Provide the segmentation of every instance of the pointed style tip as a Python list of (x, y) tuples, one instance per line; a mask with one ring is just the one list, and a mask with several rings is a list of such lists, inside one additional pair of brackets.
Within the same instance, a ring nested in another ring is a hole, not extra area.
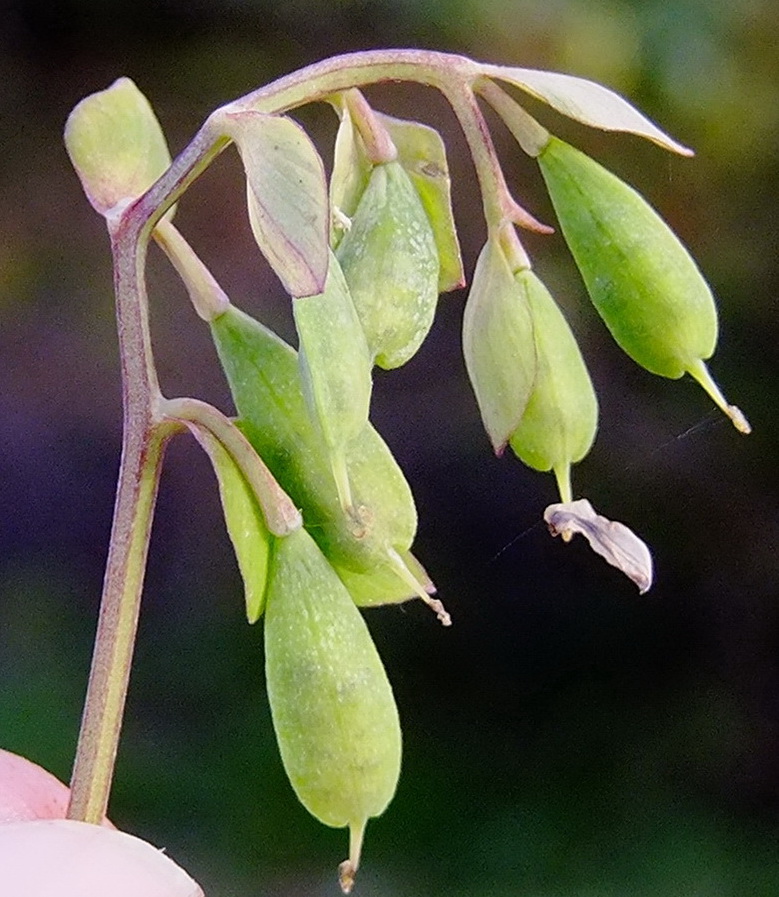
[[(556, 481), (561, 503), (568, 504), (572, 503), (571, 467), (570, 462), (566, 462), (554, 466), (553, 471)], [(569, 541), (571, 535), (566, 539), (564, 534), (564, 541)]]
[(429, 607), (435, 612), (438, 620), (444, 627), (448, 627), (452, 625), (451, 617), (440, 600), (431, 598), (428, 602)]
[(451, 626), (452, 621), (441, 600), (431, 597), (426, 587), (419, 582), (400, 555), (394, 548), (388, 547), (387, 552), (389, 562), (401, 579), (409, 585), (415, 595), (425, 602), (430, 609), (435, 613), (440, 623), (445, 627)]
[(349, 857), (339, 865), (339, 882), (342, 893), (349, 894), (353, 888), (360, 861), (364, 834), (367, 820), (364, 820), (358, 824), (349, 824)]
[(752, 432), (752, 427), (745, 415), (736, 405), (728, 405), (726, 413), (737, 430), (741, 433), (747, 435)]
[(356, 869), (352, 864), (350, 860), (344, 860), (339, 866), (338, 871), (339, 883), (342, 893), (347, 895), (351, 893), (356, 877)]
[(335, 483), (340, 505), (345, 514), (351, 518), (358, 516), (355, 509), (351, 488), (350, 480), (344, 451), (331, 451), (331, 468)]
[(734, 426), (741, 434), (751, 434), (752, 428), (747, 418), (737, 406), (728, 404), (724, 395), (712, 377), (705, 362), (698, 360), (689, 367), (689, 372), (724, 414), (730, 419)]

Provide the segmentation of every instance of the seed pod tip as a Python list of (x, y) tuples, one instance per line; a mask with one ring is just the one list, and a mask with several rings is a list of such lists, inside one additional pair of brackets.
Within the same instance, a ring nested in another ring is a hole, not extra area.
[(343, 894), (349, 894), (353, 887), (356, 875), (356, 870), (350, 860), (344, 860), (338, 868), (339, 883)]
[(440, 623), (445, 627), (451, 626), (452, 622), (451, 617), (440, 600), (432, 597), (409, 569), (405, 562), (395, 549), (388, 547), (388, 556), (390, 563), (395, 569), (398, 574), (411, 588), (414, 593), (425, 602), (436, 615)]
[(737, 406), (729, 404), (719, 387), (712, 377), (705, 362), (697, 359), (689, 368), (689, 372), (720, 409), (731, 421), (736, 430), (746, 435), (751, 433), (752, 429), (748, 420), (744, 414)]
[(349, 828), (350, 839), (350, 853), (349, 858), (340, 863), (338, 869), (340, 886), (343, 894), (349, 894), (353, 887), (359, 865), (365, 828), (367, 820), (363, 820), (358, 824), (351, 824)]
[[(571, 468), (570, 460), (555, 465), (553, 469), (557, 484), (561, 502), (568, 503), (572, 502)], [(566, 539), (563, 533), (564, 541), (569, 541), (570, 535)]]
[(752, 427), (748, 420), (741, 410), (736, 405), (728, 405), (726, 411), (727, 416), (730, 418), (735, 428), (741, 433), (747, 435), (752, 432)]
[(354, 505), (346, 460), (345, 452), (342, 450), (338, 451), (331, 451), (331, 467), (341, 507), (346, 514), (352, 515), (354, 512)]

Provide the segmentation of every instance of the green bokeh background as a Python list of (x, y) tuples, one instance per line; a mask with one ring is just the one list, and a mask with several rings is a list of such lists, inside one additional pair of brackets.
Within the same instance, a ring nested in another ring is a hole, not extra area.
[[(538, 520), (555, 495), (552, 479), (491, 455), (464, 372), (458, 341), (464, 292), (443, 297), (434, 331), (417, 357), (403, 371), (376, 375), (375, 418), (414, 485), (421, 517), (418, 549), (456, 622), (445, 631), (417, 604), (367, 614), (395, 689), (404, 723), (406, 759), (398, 795), (384, 817), (370, 824), (357, 894), (368, 897), (421, 894), (483, 897), (733, 897), (779, 894), (779, 635), (776, 394), (779, 89), (779, 8), (773, 0), (526, 0), (463, 0), (152, 2), (21, 0), (5, 4), (0, 39), (0, 649), (0, 742), (68, 779), (74, 750), (107, 544), (120, 440), (120, 398), (108, 245), (102, 222), (87, 205), (61, 145), (63, 121), (77, 100), (123, 74), (134, 78), (156, 108), (175, 153), (213, 107), (297, 67), (337, 52), (383, 46), (430, 47), (500, 63), (562, 70), (606, 82), (698, 152), (694, 161), (676, 158), (635, 138), (590, 132), (533, 105), (545, 122), (639, 187), (690, 246), (718, 296), (723, 331), (712, 371), (755, 426), (749, 440), (731, 430), (692, 383), (662, 381), (635, 367), (613, 346), (591, 307), (559, 236), (527, 238), (538, 270), (562, 302), (585, 350), (601, 400), (602, 426), (594, 451), (575, 471), (575, 491), (642, 534), (655, 550), (658, 583), (644, 598), (581, 544), (553, 541)], [(279, 763), (264, 692), (261, 630), (244, 624), (240, 586), (207, 463), (189, 440), (173, 444), (163, 477), (134, 672), (111, 809), (116, 824), (165, 848), (215, 897), (336, 895), (335, 867), (346, 851), (345, 834), (319, 826), (295, 801)], [(237, 303), (290, 336), (290, 306), (250, 239), (238, 161), (232, 153), (222, 157), (181, 202), (177, 221)], [(152, 253), (150, 271), (155, 347), (166, 394), (194, 394), (231, 409), (207, 334), (161, 257)], [(465, 261), (470, 273), (484, 236), (473, 172), (450, 112), (431, 90), (390, 85), (368, 92), (377, 107), (436, 124), (447, 136)], [(540, 219), (554, 221), (537, 172), (497, 126), (496, 140), (515, 194)], [(300, 114), (328, 158), (335, 122), (325, 109)]]

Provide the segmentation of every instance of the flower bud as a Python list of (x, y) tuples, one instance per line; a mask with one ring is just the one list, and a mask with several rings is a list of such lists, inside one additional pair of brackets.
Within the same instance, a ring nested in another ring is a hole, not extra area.
[(336, 250), (371, 352), (379, 366), (389, 369), (402, 365), (414, 355), (430, 329), (434, 317), (438, 293), (439, 258), (431, 225), (418, 194), (409, 176), (399, 162), (395, 161), (374, 166), (351, 222)]
[(171, 161), (166, 141), (158, 121), (148, 101), (129, 78), (124, 77), (117, 80), (108, 88), (90, 95), (79, 102), (69, 115), (65, 129), (65, 142), (68, 154), (91, 204), (99, 213), (105, 215), (120, 202), (135, 198), (144, 193), (167, 168)]
[(562, 502), (571, 501), (570, 465), (582, 459), (590, 449), (597, 429), (597, 399), (587, 370), (575, 339), (561, 311), (543, 284), (530, 269), (524, 269), (514, 275), (517, 286), (529, 307), (533, 325), (533, 337), (536, 353), (536, 370), (534, 383), (522, 418), (510, 438), (510, 445), (519, 458), (530, 467), (543, 471), (554, 470)]
[(298, 797), (311, 814), (328, 826), (350, 828), (350, 857), (340, 868), (343, 891), (350, 890), (359, 862), (362, 837), (368, 818), (382, 814), (395, 793), (401, 762), (401, 730), (391, 687), (367, 627), (344, 585), (308, 533), (302, 530), (275, 541), (267, 600), (265, 625), (267, 686), (273, 721), (285, 770)]
[(692, 258), (665, 223), (637, 192), (584, 154), (553, 136), (537, 157), (565, 237), (596, 308), (619, 345), (636, 362), (655, 374), (676, 379), (688, 372), (695, 377), (743, 433), (750, 427), (739, 410), (727, 404), (709, 375), (704, 361), (713, 354), (717, 338), (717, 315), (711, 292)]

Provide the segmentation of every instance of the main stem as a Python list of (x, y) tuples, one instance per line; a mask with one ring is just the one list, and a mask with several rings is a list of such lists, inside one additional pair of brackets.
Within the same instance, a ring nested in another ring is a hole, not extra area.
[[(455, 85), (470, 85), (477, 81), (481, 73), (479, 66), (466, 57), (423, 50), (393, 50), (355, 52), (326, 59), (286, 75), (222, 107), (221, 111), (251, 109), (269, 114), (278, 114), (307, 103), (323, 100), (339, 92), (385, 81), (409, 81), (433, 87), (446, 94)], [(136, 209), (139, 219), (155, 223), (230, 142), (209, 119), (166, 171), (140, 200)]]
[(148, 229), (133, 227), (129, 209), (118, 222), (112, 237), (114, 257), (117, 320), (122, 371), (124, 418), (123, 444), (112, 530), (94, 651), (72, 779), (68, 818), (99, 824), (105, 815), (111, 786), (131, 666), (155, 500), (164, 448), (177, 425), (163, 421), (157, 410), (161, 401), (151, 350), (143, 269)]
[(92, 665), (72, 780), (68, 818), (99, 824), (106, 813), (119, 739), (134, 647), (149, 537), (162, 457), (168, 436), (158, 431), (139, 440), (126, 441), (122, 457), (111, 540)]

